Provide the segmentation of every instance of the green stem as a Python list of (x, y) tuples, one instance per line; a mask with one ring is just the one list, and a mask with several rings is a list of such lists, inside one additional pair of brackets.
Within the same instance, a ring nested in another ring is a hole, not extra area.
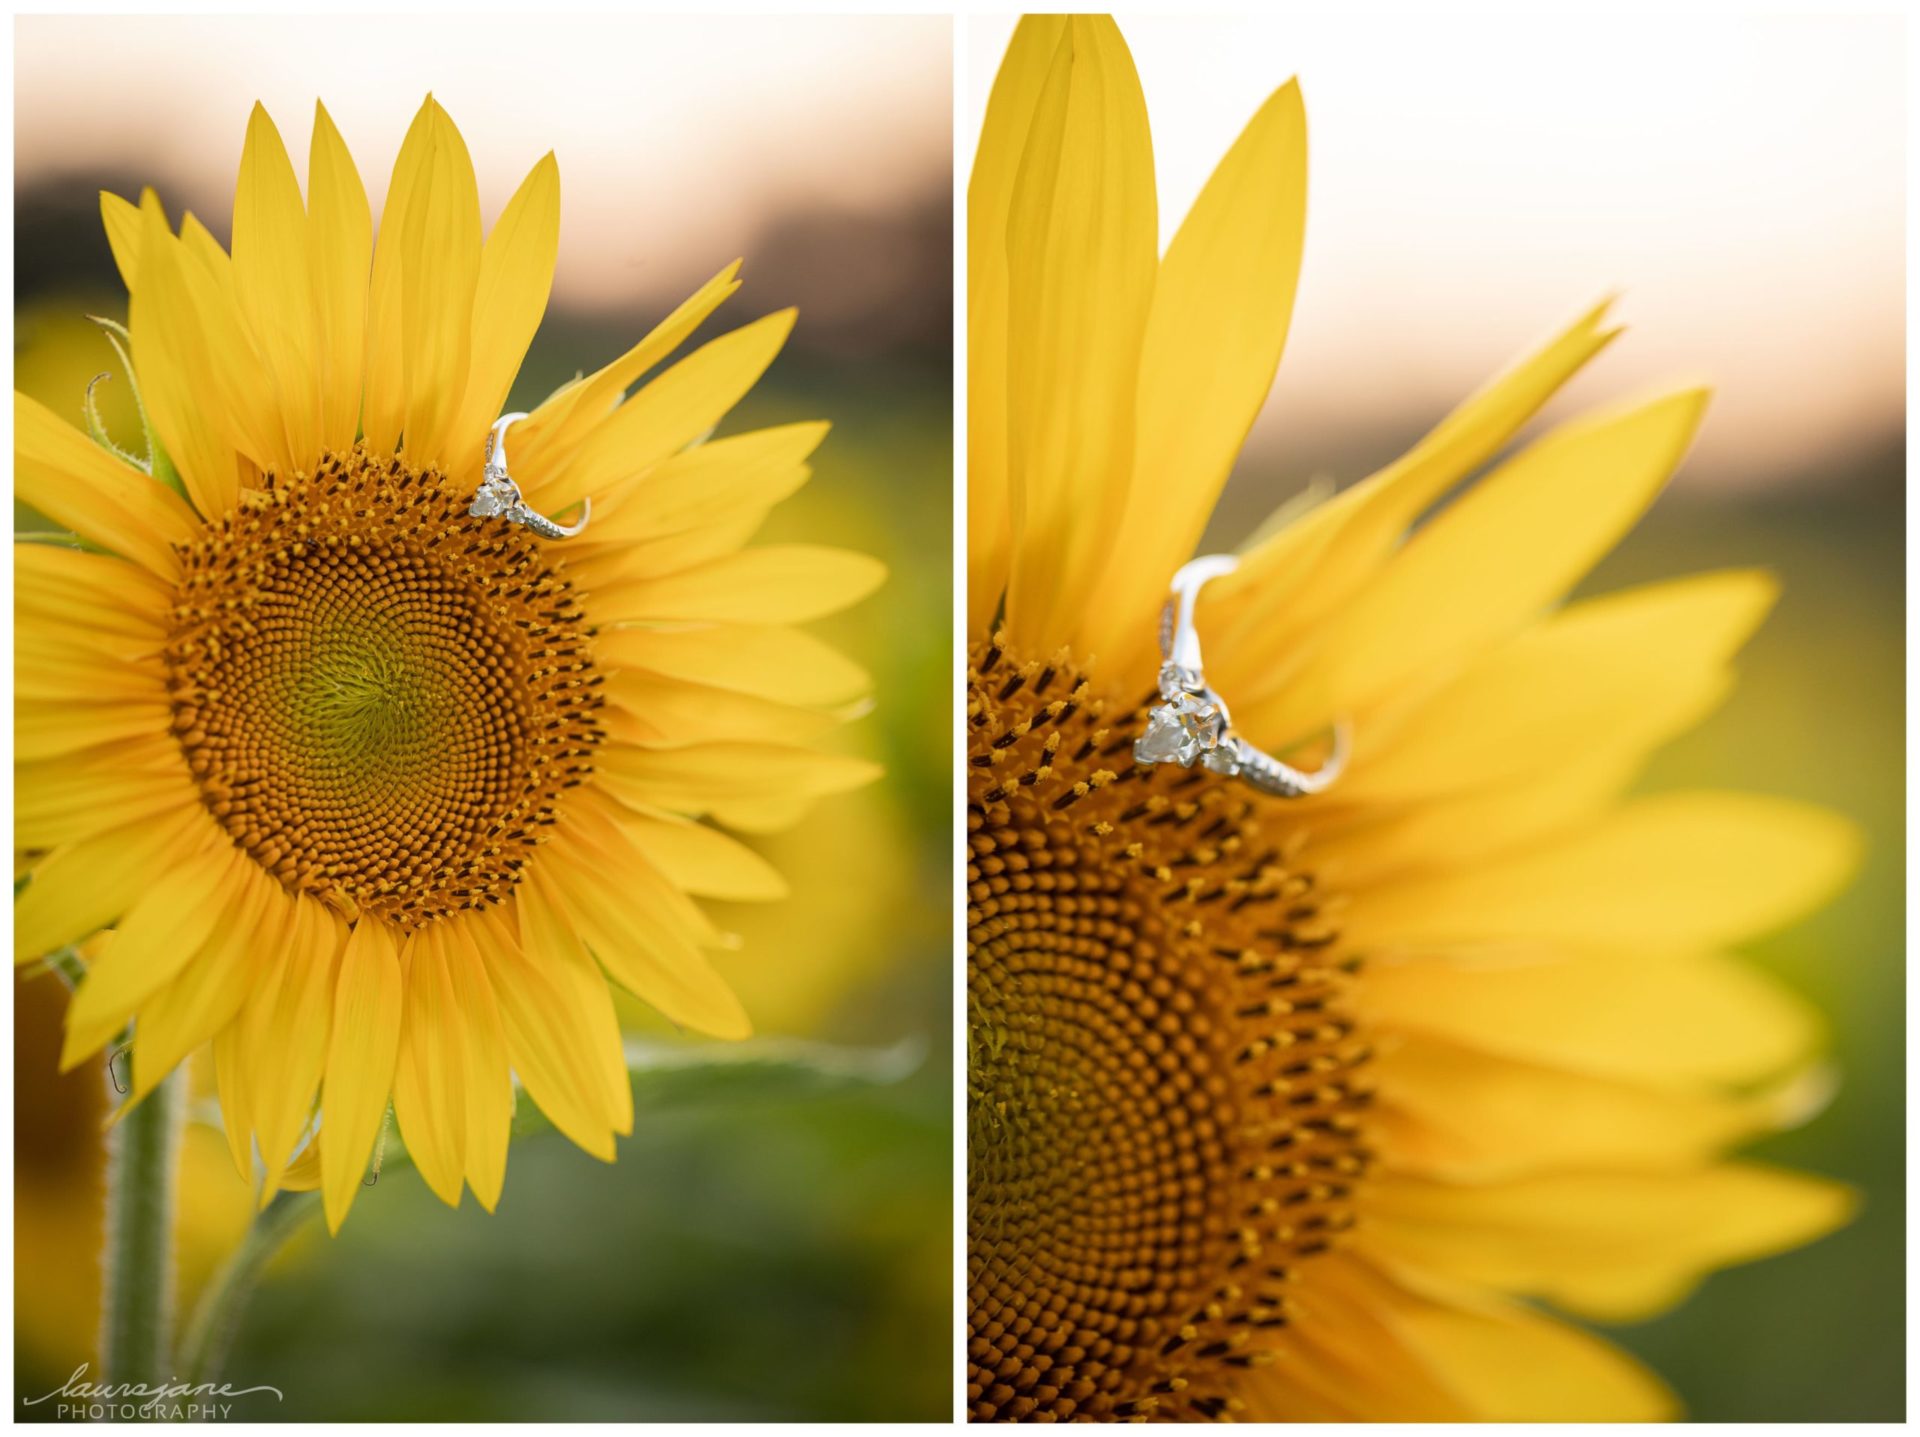
[(172, 1231), (174, 1181), (180, 1120), (179, 1074), (174, 1074), (158, 1085), (111, 1128), (107, 1177), (104, 1288), (101, 1358), (106, 1381), (112, 1385), (166, 1383), (172, 1376), (169, 1334), (173, 1296)]
[(234, 1251), (201, 1296), (182, 1342), (182, 1380), (195, 1385), (218, 1381), (247, 1304), (265, 1266), (295, 1232), (320, 1209), (318, 1192), (282, 1192), (256, 1215), (242, 1244)]

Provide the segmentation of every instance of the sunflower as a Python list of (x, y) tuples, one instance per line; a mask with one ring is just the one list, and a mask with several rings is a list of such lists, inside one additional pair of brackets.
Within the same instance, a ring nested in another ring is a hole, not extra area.
[(211, 1043), (232, 1157), (263, 1189), (319, 1184), (331, 1228), (347, 1214), (389, 1110), (429, 1187), (452, 1204), (467, 1186), (491, 1210), (503, 1184), (515, 1080), (573, 1142), (608, 1161), (633, 1118), (609, 978), (685, 1029), (736, 1039), (749, 1020), (708, 959), (725, 941), (697, 901), (778, 899), (782, 879), (728, 829), (759, 833), (793, 823), (814, 799), (870, 780), (874, 767), (809, 746), (856, 707), (866, 680), (856, 666), (796, 626), (865, 596), (883, 575), (870, 557), (805, 545), (743, 547), (770, 508), (802, 484), (825, 425), (800, 423), (702, 442), (776, 357), (795, 316), (780, 311), (710, 341), (636, 388), (738, 287), (729, 265), (619, 359), (560, 388), (513, 431), (513, 470), (531, 506), (555, 514), (592, 498), (592, 526), (563, 544), (470, 512), (486, 440), (546, 306), (558, 241), (559, 177), (551, 154), (537, 164), (483, 240), (474, 169), (459, 132), (429, 98), (401, 145), (377, 242), (360, 175), (324, 107), (316, 110), (306, 198), (267, 112), (253, 109), (238, 176), (230, 255), (191, 214), (173, 231), (156, 196), (101, 198), (106, 233), (131, 301), (123, 338), (150, 440), (138, 461), (15, 394), (16, 493), (76, 539), (16, 545), (16, 838), (29, 878), (16, 903), (16, 959), (30, 960), (112, 929), (67, 1010), (63, 1066), (92, 1056), (131, 1022), (134, 1103), (192, 1052)]
[(1249, 740), (1312, 767), (1347, 721), (1352, 762), (1324, 795), (1283, 802), (1215, 772), (1132, 761), (1158, 667), (1157, 621), (1171, 575), (1190, 555), (1278, 366), (1295, 292), (1305, 216), (1305, 120), (1295, 83), (1265, 102), (1160, 255), (1146, 107), (1125, 44), (1110, 20), (1043, 16), (1021, 23), (992, 90), (969, 194), (969, 1410), (975, 1419), (1622, 1419), (1667, 1416), (1675, 1402), (1654, 1375), (1564, 1318), (1637, 1319), (1678, 1301), (1705, 1271), (1801, 1244), (1844, 1220), (1851, 1198), (1834, 1184), (1724, 1156), (1739, 1141), (1803, 1115), (1819, 1096), (1818, 1025), (1797, 1000), (1727, 956), (1727, 948), (1821, 903), (1856, 861), (1854, 830), (1836, 816), (1776, 799), (1716, 792), (1621, 797), (1646, 753), (1704, 715), (1728, 690), (1730, 660), (1775, 594), (1762, 573), (1722, 572), (1562, 605), (1560, 599), (1639, 517), (1683, 456), (1705, 403), (1690, 390), (1572, 422), (1492, 463), (1546, 399), (1614, 336), (1602, 308), (1587, 314), (1452, 412), (1401, 461), (1320, 503), (1276, 517), (1199, 601), (1209, 675)]

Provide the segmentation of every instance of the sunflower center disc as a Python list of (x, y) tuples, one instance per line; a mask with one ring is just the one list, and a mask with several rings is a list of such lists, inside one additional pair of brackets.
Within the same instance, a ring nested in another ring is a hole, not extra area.
[(1366, 1166), (1359, 1121), (1366, 1050), (1343, 1012), (1347, 973), (1329, 957), (1335, 941), (1310, 878), (1281, 860), (1279, 803), (1208, 771), (1134, 765), (1131, 748), (1146, 726), (1141, 709), (1102, 703), (1087, 684), (1052, 666), (1021, 664), (994, 645), (971, 656), (969, 814), (969, 1404), (976, 1420), (1227, 1417), (1244, 1370), (1269, 1361), (1290, 1320), (1286, 1286), (1351, 1223), (1352, 1186)]
[(247, 852), (289, 888), (409, 925), (496, 900), (511, 888), (564, 790), (588, 774), (599, 737), (597, 679), (588, 656), (586, 624), (558, 567), (519, 529), (474, 518), (438, 474), (375, 459), (358, 449), (323, 459), (313, 477), (269, 478), (240, 509), (209, 524), (185, 552), (167, 652), (175, 729), (208, 807)]

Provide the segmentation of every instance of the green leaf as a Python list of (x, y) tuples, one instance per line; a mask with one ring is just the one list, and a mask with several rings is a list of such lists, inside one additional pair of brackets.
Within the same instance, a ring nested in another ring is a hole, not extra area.
[[(636, 1127), (655, 1115), (709, 1104), (833, 1094), (850, 1090), (890, 1086), (910, 1077), (926, 1058), (926, 1043), (912, 1037), (883, 1048), (857, 1048), (796, 1039), (770, 1037), (734, 1042), (672, 1042), (630, 1038), (625, 1045), (626, 1064), (633, 1083)], [(411, 1165), (403, 1137), (389, 1110), (380, 1153), (372, 1170), (385, 1174)], [(551, 1131), (551, 1122), (517, 1085), (513, 1137), (524, 1138)], [(217, 1128), (222, 1123), (217, 1103), (209, 1098), (194, 1107), (193, 1117)]]
[(927, 1049), (923, 1040), (910, 1037), (885, 1048), (855, 1048), (797, 1039), (764, 1038), (732, 1043), (673, 1043), (629, 1038), (625, 1048), (627, 1066), (634, 1079), (637, 1105), (770, 1095), (784, 1097), (865, 1087), (888, 1086), (908, 1078), (923, 1063)]
[[(910, 1038), (885, 1048), (855, 1048), (796, 1039), (761, 1038), (735, 1042), (674, 1042), (629, 1037), (625, 1046), (626, 1064), (633, 1084), (636, 1128), (652, 1114), (709, 1104), (826, 1094), (896, 1084), (916, 1071), (925, 1058), (925, 1042)], [(531, 1101), (517, 1102), (514, 1129), (516, 1137), (546, 1130), (551, 1126)]]

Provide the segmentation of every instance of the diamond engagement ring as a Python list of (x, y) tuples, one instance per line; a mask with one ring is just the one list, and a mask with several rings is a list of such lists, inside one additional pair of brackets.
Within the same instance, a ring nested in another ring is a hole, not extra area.
[(1297, 797), (1323, 792), (1338, 778), (1347, 758), (1349, 735), (1345, 721), (1335, 724), (1333, 751), (1322, 766), (1311, 772), (1300, 770), (1272, 757), (1231, 732), (1227, 705), (1206, 683), (1193, 615), (1199, 591), (1207, 582), (1235, 570), (1240, 560), (1230, 555), (1209, 555), (1192, 560), (1175, 573), (1161, 621), (1160, 641), (1163, 658), (1158, 683), (1161, 702), (1149, 708), (1147, 726), (1134, 745), (1135, 760), (1142, 764), (1176, 763), (1190, 769), (1196, 762), (1214, 772), (1242, 779), (1263, 792), (1281, 797)]
[(501, 517), (513, 524), (523, 525), (546, 539), (570, 538), (585, 529), (591, 516), (591, 497), (583, 498), (580, 520), (570, 525), (561, 525), (545, 517), (526, 504), (516, 483), (508, 473), (504, 441), (505, 430), (513, 423), (528, 417), (524, 412), (502, 414), (491, 428), (486, 442), (483, 479), (470, 506), (469, 513), (475, 517)]

